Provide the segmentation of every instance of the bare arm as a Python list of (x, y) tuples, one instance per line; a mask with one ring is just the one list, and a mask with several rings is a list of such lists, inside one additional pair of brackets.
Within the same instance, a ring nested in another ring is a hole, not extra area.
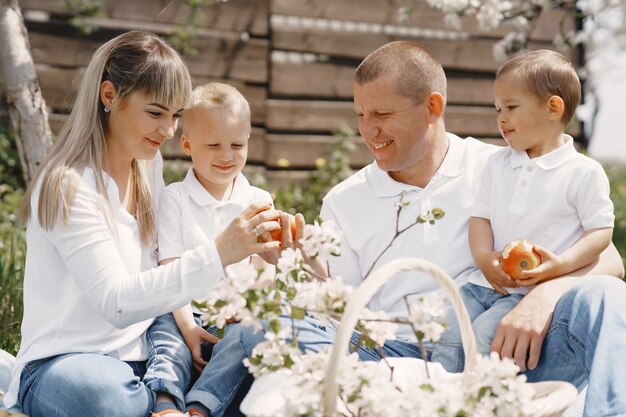
[(471, 217), (468, 231), (470, 248), (474, 261), (485, 277), (493, 287), (497, 291), (502, 294), (509, 294), (503, 287), (512, 287), (516, 286), (516, 282), (504, 272), (500, 266), (499, 259), (499, 252), (493, 251), (493, 233), (489, 219), (477, 217)]
[(542, 264), (531, 270), (523, 271), (521, 275), (522, 279), (517, 282), (522, 286), (532, 286), (552, 278), (566, 275), (592, 264), (604, 250), (608, 247), (611, 242), (612, 234), (612, 228), (591, 229), (584, 233), (582, 237), (563, 253), (559, 255), (555, 255), (544, 248), (536, 246), (536, 250), (541, 254), (543, 260)]
[(549, 329), (554, 309), (560, 297), (574, 285), (586, 276), (599, 275), (609, 275), (624, 278), (624, 268), (621, 258), (614, 245), (610, 244), (608, 248), (602, 252), (597, 260), (586, 266), (565, 276), (556, 278), (542, 283), (530, 291), (513, 310), (502, 319), (492, 343), (491, 350), (500, 353), (501, 356), (515, 358), (516, 362), (523, 370), (535, 368), (538, 363), (543, 341)]

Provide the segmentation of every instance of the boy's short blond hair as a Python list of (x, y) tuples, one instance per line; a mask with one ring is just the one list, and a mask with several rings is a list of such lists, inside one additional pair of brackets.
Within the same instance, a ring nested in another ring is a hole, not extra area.
[(245, 117), (250, 118), (250, 109), (249, 104), (243, 95), (235, 88), (227, 84), (216, 82), (211, 82), (204, 85), (196, 87), (192, 92), (191, 103), (191, 108), (199, 106), (204, 106), (212, 108), (218, 108), (222, 109), (230, 115), (236, 117)]
[(563, 55), (557, 52), (549, 50), (537, 50), (523, 53), (514, 57), (501, 66), (496, 75), (496, 79), (510, 74), (525, 84), (529, 91), (543, 101), (554, 95), (558, 96), (564, 101), (564, 110), (561, 120), (565, 126), (569, 123), (581, 98), (581, 85), (575, 69), (569, 60)]

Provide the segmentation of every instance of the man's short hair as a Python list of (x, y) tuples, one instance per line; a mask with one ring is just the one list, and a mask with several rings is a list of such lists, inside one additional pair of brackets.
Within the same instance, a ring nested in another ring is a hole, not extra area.
[(383, 76), (390, 74), (395, 77), (399, 94), (412, 98), (416, 104), (423, 104), (431, 93), (438, 92), (446, 99), (446, 93), (447, 83), (445, 74), (441, 65), (424, 49), (414, 42), (408, 41), (396, 41), (387, 44), (370, 53), (362, 62), (357, 69), (355, 75), (355, 83), (362, 84), (374, 81)]
[(559, 96), (564, 102), (564, 110), (561, 120), (565, 125), (570, 121), (581, 98), (581, 85), (575, 69), (569, 60), (563, 55), (557, 52), (549, 50), (538, 50), (523, 53), (514, 57), (501, 66), (496, 74), (496, 78), (510, 75), (524, 84), (531, 93), (543, 101), (554, 95)]

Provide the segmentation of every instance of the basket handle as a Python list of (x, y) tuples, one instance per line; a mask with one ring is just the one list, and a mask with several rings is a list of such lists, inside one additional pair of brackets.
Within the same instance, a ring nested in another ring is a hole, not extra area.
[(340, 362), (346, 355), (353, 330), (357, 323), (362, 310), (381, 287), (399, 273), (409, 271), (419, 271), (427, 273), (433, 277), (438, 284), (448, 295), (459, 323), (465, 358), (464, 373), (470, 372), (476, 368), (476, 358), (477, 354), (475, 337), (472, 330), (470, 318), (456, 285), (446, 272), (431, 262), (416, 258), (401, 258), (389, 262), (374, 271), (355, 291), (347, 304), (337, 332), (336, 338), (326, 372), (325, 385), (325, 416), (336, 416), (337, 400), (336, 402), (338, 388), (336, 378)]

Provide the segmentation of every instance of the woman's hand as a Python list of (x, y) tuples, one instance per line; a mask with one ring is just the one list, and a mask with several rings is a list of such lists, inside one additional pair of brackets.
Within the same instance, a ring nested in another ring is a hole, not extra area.
[(215, 240), (215, 245), (219, 254), (223, 267), (238, 262), (255, 253), (263, 253), (280, 248), (280, 242), (276, 241), (263, 242), (258, 240), (260, 236), (271, 231), (280, 229), (280, 225), (277, 220), (279, 216), (280, 212), (272, 208), (270, 203), (253, 203), (241, 212), (226, 228)]

